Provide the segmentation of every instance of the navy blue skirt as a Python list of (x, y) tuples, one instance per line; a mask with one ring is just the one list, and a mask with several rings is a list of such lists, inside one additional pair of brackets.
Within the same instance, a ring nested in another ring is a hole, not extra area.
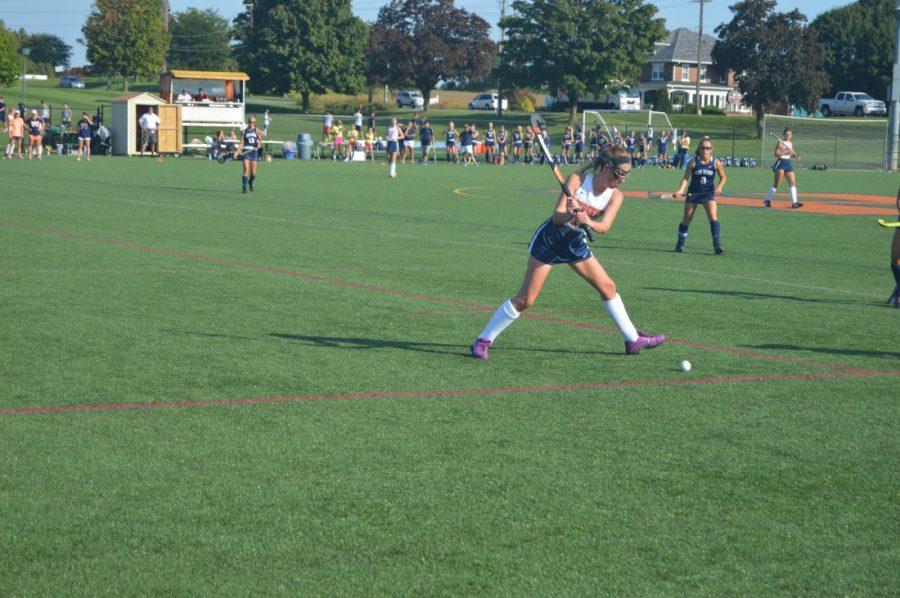
[(773, 167), (773, 171), (782, 170), (786, 173), (789, 172), (795, 172), (790, 158), (778, 158)]
[(584, 235), (579, 231), (573, 230), (566, 226), (558, 226), (553, 223), (551, 219), (547, 219), (536, 231), (529, 245), (529, 252), (534, 258), (543, 263), (548, 264), (572, 263), (582, 261), (592, 256), (591, 250), (585, 241)]

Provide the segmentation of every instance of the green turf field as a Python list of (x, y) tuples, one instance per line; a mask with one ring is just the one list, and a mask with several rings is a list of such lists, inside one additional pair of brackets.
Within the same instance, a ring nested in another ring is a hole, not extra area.
[[(669, 344), (629, 357), (595, 293), (564, 266), (554, 270), (535, 308), (498, 338), (488, 363), (471, 359), (468, 347), (496, 307), (519, 288), (532, 232), (552, 210), (554, 182), (544, 167), (406, 166), (390, 181), (383, 166), (278, 160), (261, 166), (255, 194), (240, 195), (239, 166), (185, 158), (170, 160), (52, 158), (40, 161), (0, 161), (0, 236), (3, 324), (0, 328), (0, 510), (0, 591), (6, 595), (194, 594), (441, 595), (875, 595), (896, 593), (900, 568), (898, 493), (898, 312), (882, 305), (894, 284), (887, 264), (891, 233), (870, 218), (721, 205), (724, 256), (712, 256), (705, 217), (694, 220), (686, 254), (672, 254), (681, 205), (628, 198), (611, 232), (593, 246), (640, 329), (669, 334)], [(897, 194), (898, 175), (798, 172), (801, 192)], [(642, 169), (624, 188), (675, 190), (677, 173)], [(769, 171), (730, 170), (729, 191), (766, 191)], [(690, 374), (677, 370), (682, 358), (695, 364)]]

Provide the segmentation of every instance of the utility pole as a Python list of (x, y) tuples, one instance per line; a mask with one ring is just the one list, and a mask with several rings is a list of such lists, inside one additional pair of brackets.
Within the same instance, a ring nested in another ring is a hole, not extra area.
[(502, 74), (503, 70), (503, 53), (504, 33), (503, 20), (506, 16), (507, 0), (498, 0), (500, 8), (499, 39), (498, 52), (498, 89), (497, 116), (501, 117), (503, 113), (502, 103), (504, 97), (502, 84), (503, 80)]
[(701, 97), (700, 93), (701, 75), (702, 45), (703, 47), (703, 22), (704, 4), (712, 0), (691, 0), (700, 4), (700, 9), (698, 37), (697, 54), (697, 78), (695, 92), (695, 99), (694, 103), (696, 108), (696, 115), (701, 115)]
[[(164, 29), (167, 34), (169, 33), (169, 0), (162, 0), (162, 18), (164, 26)], [(164, 72), (168, 71), (168, 65), (166, 60), (164, 58), (163, 67)]]
[(898, 154), (900, 154), (900, 0), (898, 0), (895, 12), (895, 51), (891, 92), (889, 100), (890, 104), (889, 137), (889, 148), (888, 169), (894, 173), (898, 168)]

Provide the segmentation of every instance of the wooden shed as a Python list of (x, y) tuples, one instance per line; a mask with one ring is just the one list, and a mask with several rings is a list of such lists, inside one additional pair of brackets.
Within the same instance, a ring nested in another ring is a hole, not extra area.
[(158, 131), (158, 148), (160, 154), (170, 154), (181, 153), (183, 149), (182, 123), (180, 106), (165, 102), (162, 98), (146, 92), (130, 92), (111, 100), (111, 110), (112, 150), (114, 155), (137, 155), (141, 148), (141, 131), (139, 121), (140, 117), (147, 112), (147, 108), (152, 106), (161, 119)]

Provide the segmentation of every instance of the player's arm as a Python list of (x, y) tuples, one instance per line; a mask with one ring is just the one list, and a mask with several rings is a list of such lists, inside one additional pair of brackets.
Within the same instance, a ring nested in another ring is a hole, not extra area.
[(242, 150), (244, 146), (244, 137), (242, 134), (239, 143), (237, 144), (233, 153), (234, 157), (237, 158)]
[(719, 181), (715, 189), (715, 195), (717, 196), (721, 194), (724, 187), (727, 181), (727, 176), (723, 165), (721, 161), (716, 160), (716, 169), (719, 179)]
[(695, 163), (695, 158), (690, 158), (683, 177), (675, 194), (677, 196), (683, 196), (685, 190), (691, 178), (694, 169)]
[[(557, 204), (551, 218), (555, 225), (561, 225), (571, 221), (575, 218), (577, 213), (581, 213), (577, 208), (577, 203), (574, 197), (575, 194), (583, 182), (584, 175), (576, 172), (570, 175), (566, 181), (566, 187), (567, 193), (560, 192)], [(584, 213), (584, 217), (590, 220)]]

